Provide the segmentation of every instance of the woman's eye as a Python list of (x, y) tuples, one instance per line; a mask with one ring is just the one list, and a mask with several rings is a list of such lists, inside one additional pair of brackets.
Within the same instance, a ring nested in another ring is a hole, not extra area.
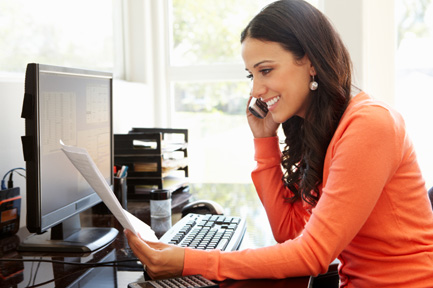
[(260, 70), (260, 72), (262, 75), (266, 75), (272, 71), (272, 69), (268, 68), (270, 69), (264, 69)]
[[(263, 75), (264, 76), (270, 73), (273, 69), (271, 68), (265, 68), (267, 69), (263, 69), (259, 70), (259, 73)], [(248, 74), (246, 77), (251, 80), (254, 78), (253, 75), (254, 74)]]

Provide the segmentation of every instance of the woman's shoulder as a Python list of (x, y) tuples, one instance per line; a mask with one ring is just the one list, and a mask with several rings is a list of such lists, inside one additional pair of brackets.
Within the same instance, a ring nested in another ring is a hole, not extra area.
[(348, 141), (361, 142), (365, 142), (367, 138), (377, 141), (385, 141), (391, 143), (401, 143), (406, 136), (406, 127), (402, 116), (393, 108), (389, 105), (381, 101), (374, 99), (363, 91), (352, 98), (334, 134), (334, 140), (343, 138)]
[(358, 95), (353, 96), (341, 120), (342, 125), (345, 121), (350, 122), (356, 120), (362, 120), (361, 122), (366, 125), (375, 126), (382, 124), (386, 126), (391, 125), (391, 127), (395, 125), (404, 125), (404, 121), (400, 113), (392, 107), (386, 103), (382, 101), (375, 99), (368, 94), (364, 92), (360, 92)]

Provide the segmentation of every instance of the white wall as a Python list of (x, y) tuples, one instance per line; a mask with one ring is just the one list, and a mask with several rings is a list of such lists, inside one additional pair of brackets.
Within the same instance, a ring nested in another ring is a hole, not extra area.
[[(24, 80), (23, 79), (8, 79), (8, 82), (4, 82), (0, 78), (0, 177), (2, 178), (10, 169), (18, 167), (25, 167), (25, 164), (22, 152), (21, 138), (24, 134), (25, 128), (25, 120), (21, 118), (21, 110), (24, 91)], [(26, 209), (25, 200), (25, 179), (14, 172), (13, 179), (15, 187), (20, 187), (22, 198), (20, 225), (25, 225), (25, 214)]]
[(394, 105), (395, 85), (395, 53), (396, 49), (395, 30), (395, 0), (361, 0), (357, 1), (337, 0), (325, 0), (323, 3), (323, 11), (330, 19), (340, 34), (351, 55), (354, 66), (354, 82), (360, 88), (376, 98), (386, 102), (391, 105)]
[(161, 127), (167, 127), (171, 117), (170, 112), (172, 108), (168, 97), (170, 88), (166, 80), (168, 76), (167, 71), (168, 40), (165, 33), (167, 22), (165, 18), (167, 14), (167, 1), (140, 0), (129, 0), (124, 2), (122, 8), (124, 12), (122, 16), (123, 38), (125, 54), (123, 66), (124, 66), (126, 80), (147, 84), (149, 93), (155, 96), (147, 103), (153, 105), (152, 109), (155, 113), (154, 121), (156, 126)]
[(114, 133), (123, 134), (127, 133), (132, 127), (154, 127), (154, 123), (155, 113), (153, 107), (153, 98), (150, 93), (148, 85), (140, 83), (136, 83), (118, 80), (114, 80), (113, 87), (113, 130)]

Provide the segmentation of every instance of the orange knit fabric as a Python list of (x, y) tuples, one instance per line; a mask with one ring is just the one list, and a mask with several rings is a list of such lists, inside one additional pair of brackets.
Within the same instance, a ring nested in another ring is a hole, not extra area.
[(351, 100), (329, 145), (325, 159), (320, 201), (313, 209), (300, 201), (293, 204), (285, 202), (283, 196), (290, 192), (283, 187), (280, 163), (280, 148), (276, 137), (255, 139), (257, 167), (251, 175), (259, 196), (267, 212), (274, 236), (279, 243), (273, 246), (232, 252), (206, 251), (186, 249), (183, 274), (201, 274), (210, 279), (282, 278), (306, 275), (315, 275), (326, 272), (329, 264), (337, 257), (341, 260), (340, 271), (341, 287), (433, 287), (433, 215), (422, 175), (418, 165), (414, 148), (408, 136), (401, 116), (388, 106), (373, 100), (364, 93), (360, 93)]

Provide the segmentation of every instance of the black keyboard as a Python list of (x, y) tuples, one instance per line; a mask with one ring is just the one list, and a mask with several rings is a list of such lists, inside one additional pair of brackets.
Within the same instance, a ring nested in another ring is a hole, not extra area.
[(245, 220), (239, 217), (219, 215), (188, 214), (179, 221), (168, 231), (161, 237), (160, 241), (164, 243), (179, 245), (179, 246), (205, 250), (210, 249), (218, 249), (224, 251), (231, 251), (238, 250), (246, 230), (246, 224)]
[(219, 287), (219, 285), (205, 278), (200, 275), (192, 275), (190, 276), (185, 276), (165, 279), (157, 280), (152, 280), (144, 282), (132, 283), (128, 284), (128, 288), (177, 288), (181, 287), (190, 288), (215, 288)]

